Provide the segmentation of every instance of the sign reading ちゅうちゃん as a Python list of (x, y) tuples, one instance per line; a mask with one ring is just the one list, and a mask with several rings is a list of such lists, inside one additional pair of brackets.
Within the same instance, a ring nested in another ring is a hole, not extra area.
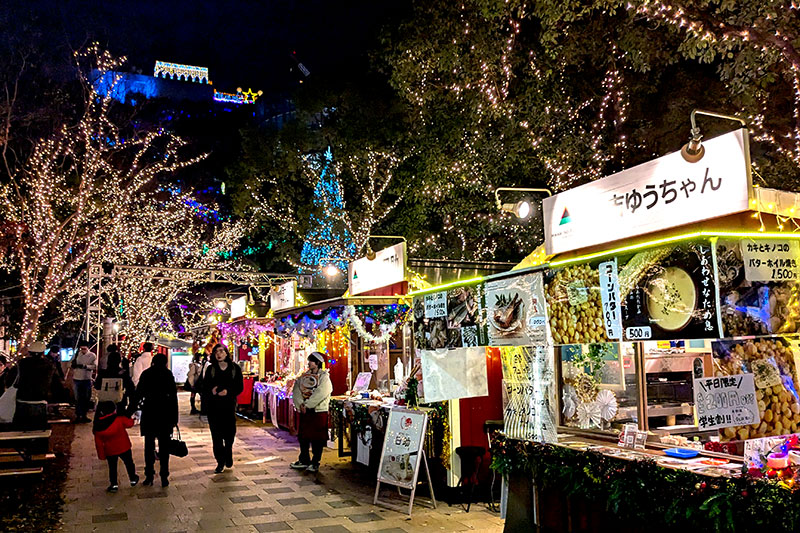
[(745, 130), (741, 129), (703, 142), (706, 155), (696, 163), (688, 163), (678, 151), (662, 157), (545, 199), (543, 203), (546, 254), (557, 254), (745, 211), (749, 208), (752, 185), (749, 169), (749, 154)]

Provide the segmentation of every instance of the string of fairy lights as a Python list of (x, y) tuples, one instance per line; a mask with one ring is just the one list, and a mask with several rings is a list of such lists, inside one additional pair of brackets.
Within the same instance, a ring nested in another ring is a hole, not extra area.
[[(387, 193), (394, 182), (394, 172), (403, 158), (387, 150), (365, 149), (362, 154), (346, 157), (343, 163), (334, 158), (332, 151), (329, 147), (324, 154), (314, 154), (303, 157), (303, 176), (313, 188), (312, 204), (314, 208), (306, 225), (295, 216), (296, 206), (277, 194), (278, 184), (273, 178), (261, 177), (248, 189), (255, 199), (256, 205), (253, 211), (256, 219), (271, 221), (302, 239), (303, 245), (298, 261), (289, 256), (286, 260), (301, 272), (318, 273), (322, 261), (334, 263), (342, 270), (346, 269), (347, 261), (354, 259), (364, 248), (369, 237), (379, 223), (395, 209), (402, 199), (402, 194), (390, 200)], [(351, 178), (358, 196), (348, 199), (341, 179), (345, 173)]]
[[(12, 169), (9, 182), (0, 187), (0, 203), (8, 228), (8, 251), (2, 258), (2, 268), (19, 273), (22, 291), (23, 315), (20, 343), (23, 347), (38, 336), (42, 314), (59, 296), (86, 289), (82, 274), (88, 264), (127, 259), (144, 264), (149, 260), (160, 264), (200, 255), (200, 233), (193, 233), (193, 215), (185, 202), (192, 196), (185, 193), (162, 201), (151, 186), (159, 176), (170, 174), (202, 161), (207, 155), (184, 156), (185, 141), (161, 128), (148, 131), (124, 130), (110, 119), (111, 97), (121, 76), (112, 74), (126, 59), (113, 56), (95, 44), (74, 55), (80, 72), (96, 70), (103, 76), (111, 76), (112, 81), (99, 93), (84, 74), (81, 79), (87, 88), (83, 111), (75, 124), (63, 124), (50, 137), (38, 139), (24, 163)], [(214, 248), (230, 249), (242, 230), (230, 226), (213, 233)], [(128, 301), (134, 301), (146, 293), (154, 297), (153, 287), (124, 288)], [(87, 70), (79, 67), (87, 62), (91, 65)]]

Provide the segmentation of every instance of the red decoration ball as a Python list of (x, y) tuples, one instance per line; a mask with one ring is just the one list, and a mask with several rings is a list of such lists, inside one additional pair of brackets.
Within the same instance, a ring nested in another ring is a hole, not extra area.
[(703, 489), (705, 489), (707, 485), (706, 482), (701, 482), (700, 484), (700, 488)]

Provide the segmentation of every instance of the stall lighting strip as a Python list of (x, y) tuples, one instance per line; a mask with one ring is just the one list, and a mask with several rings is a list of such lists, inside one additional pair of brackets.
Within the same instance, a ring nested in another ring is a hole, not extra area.
[(737, 232), (711, 231), (699, 231), (650, 241), (635, 245), (631, 245), (563, 260), (550, 262), (520, 270), (483, 277), (478, 277), (455, 281), (429, 288), (410, 292), (407, 296), (411, 297), (441, 291), (452, 287), (465, 286), (492, 279), (522, 275), (530, 271), (556, 267), (588, 261), (603, 257), (616, 255), (661, 245), (705, 237), (740, 238), (765, 239), (800, 239), (800, 233)]
[(407, 296), (411, 297), (434, 292), (438, 292), (447, 288), (470, 285), (476, 283), (483, 281), (487, 278), (483, 277), (476, 277), (463, 280), (458, 280), (434, 287), (424, 289), (410, 292)]
[(665, 244), (673, 243), (703, 237), (719, 237), (742, 238), (765, 239), (800, 239), (800, 234), (784, 233), (747, 232), (699, 231), (651, 241), (635, 245), (626, 246), (610, 250), (585, 255), (559, 261), (553, 261), (544, 266), (554, 267), (583, 262), (602, 257), (610, 256)]

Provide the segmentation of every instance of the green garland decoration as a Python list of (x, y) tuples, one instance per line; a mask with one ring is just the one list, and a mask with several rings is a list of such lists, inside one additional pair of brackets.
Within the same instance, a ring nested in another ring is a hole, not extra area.
[(647, 523), (657, 523), (690, 531), (742, 532), (800, 532), (800, 490), (789, 490), (766, 481), (747, 478), (730, 479), (709, 477), (683, 470), (663, 468), (651, 460), (629, 461), (590, 451), (580, 451), (553, 445), (513, 440), (496, 433), (492, 443), (492, 469), (504, 476), (514, 473), (530, 474), (543, 487), (562, 491), (565, 495), (606, 505), (606, 509), (619, 517)]

